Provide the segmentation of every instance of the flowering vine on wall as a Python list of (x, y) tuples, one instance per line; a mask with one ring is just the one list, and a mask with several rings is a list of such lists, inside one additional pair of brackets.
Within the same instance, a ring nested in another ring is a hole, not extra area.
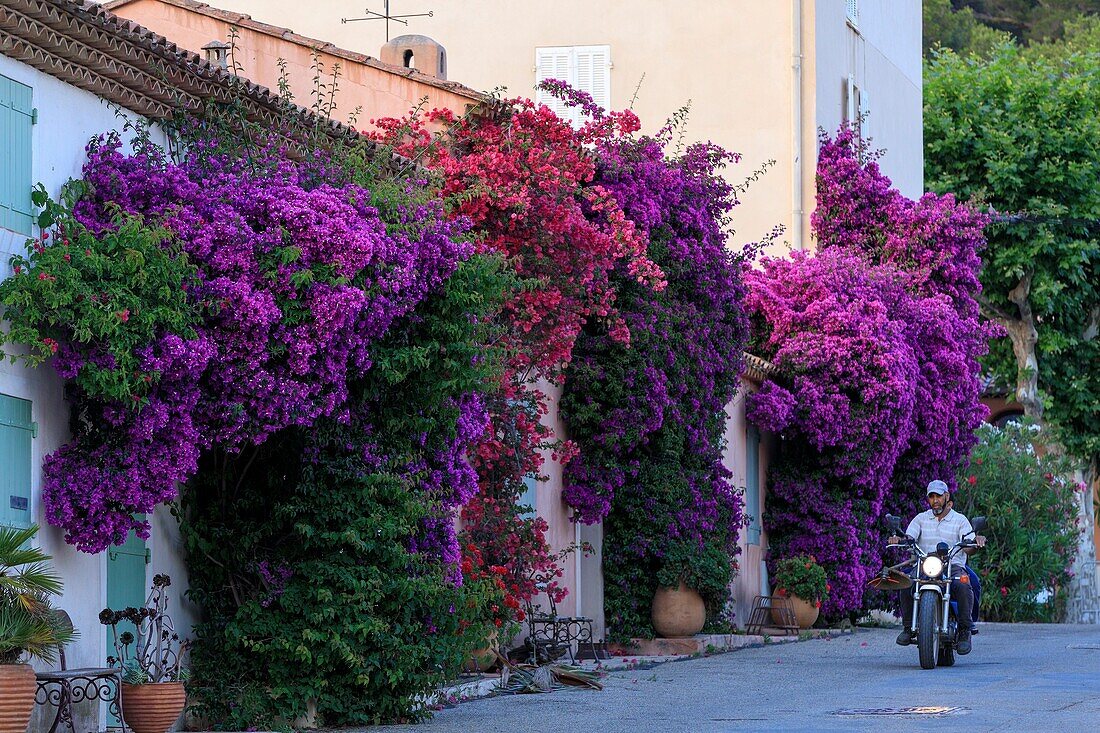
[(764, 516), (773, 558), (797, 554), (814, 555), (827, 569), (834, 589), (824, 607), (826, 615), (844, 615), (861, 609), (866, 579), (880, 567), (883, 528), (879, 519), (888, 511), (910, 515), (918, 511), (925, 484), (935, 477), (952, 483), (957, 466), (965, 460), (985, 410), (979, 403), (979, 357), (985, 353), (989, 329), (980, 320), (976, 298), (985, 217), (950, 197), (928, 194), (913, 202), (896, 191), (852, 131), (844, 129), (834, 138), (823, 137), (819, 153), (817, 208), (811, 220), (819, 251), (763, 260), (761, 269), (749, 273), (748, 307), (754, 326), (752, 350), (774, 363), (783, 376), (767, 380), (748, 402), (748, 416), (758, 427), (781, 435), (779, 455), (769, 468), (769, 493)]
[[(617, 637), (653, 635), (648, 614), (657, 584), (674, 587), (682, 580), (702, 593), (713, 616), (722, 610), (736, 566), (737, 539), (742, 520), (742, 500), (722, 462), (725, 409), (737, 390), (749, 325), (744, 313), (743, 254), (726, 250), (726, 227), (735, 200), (731, 186), (719, 175), (720, 168), (738, 158), (711, 144), (692, 145), (679, 156), (665, 152), (674, 132), (671, 124), (653, 136), (600, 140), (596, 178), (648, 240), (648, 256), (666, 273), (666, 289), (642, 288), (621, 270), (617, 307), (631, 335), (627, 344), (605, 324), (591, 323), (582, 331), (567, 371), (561, 411), (581, 452), (566, 466), (564, 496), (582, 522), (604, 521), (605, 611), (610, 634)], [(574, 91), (569, 101), (584, 104), (589, 101)]]

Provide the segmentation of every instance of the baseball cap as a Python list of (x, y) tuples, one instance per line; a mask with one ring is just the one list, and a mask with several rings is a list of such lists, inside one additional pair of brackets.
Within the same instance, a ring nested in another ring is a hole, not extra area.
[(942, 495), (948, 492), (950, 490), (944, 481), (936, 479), (930, 482), (927, 487), (926, 495), (937, 494)]

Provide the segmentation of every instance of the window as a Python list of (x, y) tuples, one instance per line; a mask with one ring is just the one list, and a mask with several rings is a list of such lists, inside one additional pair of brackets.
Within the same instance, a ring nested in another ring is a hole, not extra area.
[[(611, 104), (610, 89), (610, 45), (595, 46), (549, 47), (536, 49), (536, 83), (549, 79), (558, 79), (566, 82), (576, 89), (590, 94), (597, 105), (609, 110)], [(583, 112), (577, 108), (569, 108), (561, 101), (539, 89), (536, 94), (536, 102), (549, 106), (560, 117), (569, 121), (576, 127), (583, 121)]]
[(32, 106), (32, 88), (0, 75), (0, 227), (29, 236), (33, 219), (31, 200), (32, 177), (31, 162), (31, 129), (35, 119), (35, 112)]
[(761, 504), (759, 474), (759, 462), (760, 438), (758, 430), (752, 426), (748, 426), (746, 433), (746, 465), (745, 511), (748, 522), (746, 529), (747, 540), (749, 544), (759, 545), (761, 541), (762, 526), (761, 517)]
[(521, 510), (519, 516), (525, 519), (531, 519), (535, 518), (537, 511), (536, 491), (537, 483), (535, 478), (529, 475), (522, 478), (525, 486), (523, 493), (518, 496), (516, 504)]
[(0, 394), (0, 525), (16, 527), (28, 527), (31, 522), (30, 500), (31, 482), (31, 442), (35, 432), (35, 426), (31, 419), (31, 401)]
[(847, 21), (854, 25), (858, 25), (859, 13), (859, 4), (858, 0), (847, 0), (846, 5), (846, 17)]
[(866, 91), (855, 83), (854, 75), (849, 75), (846, 80), (844, 96), (844, 122), (852, 127), (861, 140), (866, 139), (869, 135), (870, 97)]

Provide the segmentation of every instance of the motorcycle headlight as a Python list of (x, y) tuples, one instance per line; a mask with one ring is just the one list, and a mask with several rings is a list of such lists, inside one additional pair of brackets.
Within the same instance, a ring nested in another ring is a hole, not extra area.
[(923, 573), (927, 576), (933, 578), (938, 577), (943, 570), (944, 564), (942, 560), (936, 556), (928, 556), (922, 560), (921, 567)]

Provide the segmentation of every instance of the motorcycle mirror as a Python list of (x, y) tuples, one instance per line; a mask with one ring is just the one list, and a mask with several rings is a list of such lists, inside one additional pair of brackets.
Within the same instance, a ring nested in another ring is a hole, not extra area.
[(900, 529), (901, 518), (898, 516), (890, 514), (886, 514), (886, 520), (889, 527), (895, 530)]
[(973, 528), (976, 533), (979, 533), (987, 529), (988, 525), (987, 519), (983, 516), (979, 516), (974, 518), (971, 523)]
[(936, 553), (942, 557), (947, 555), (950, 548), (946, 542), (938, 542), (936, 549)]

